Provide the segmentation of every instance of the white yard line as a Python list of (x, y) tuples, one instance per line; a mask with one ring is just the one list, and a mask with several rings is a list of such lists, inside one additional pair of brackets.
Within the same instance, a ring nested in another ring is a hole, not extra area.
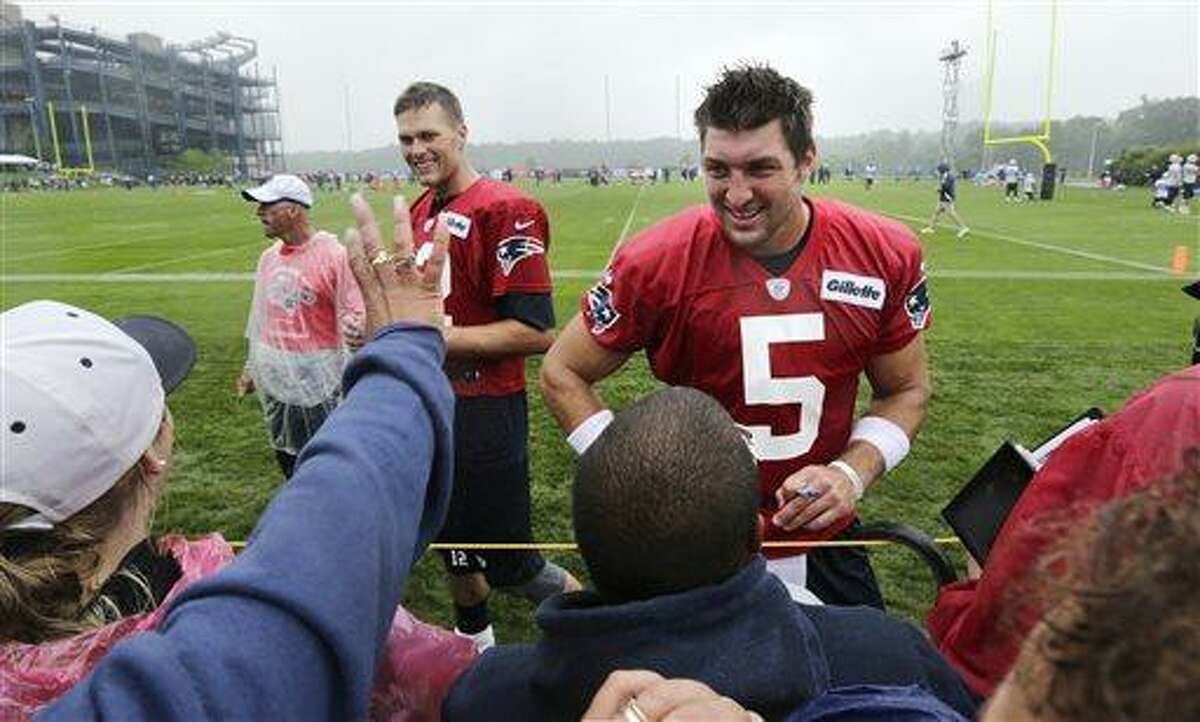
[(960, 270), (948, 269), (931, 271), (927, 274), (933, 278), (955, 279), (1016, 280), (1101, 281), (1125, 281), (1184, 282), (1187, 278), (1165, 275), (1160, 272), (1105, 271), (1068, 271), (970, 270)]
[(172, 283), (194, 283), (254, 282), (254, 273), (122, 273), (118, 274), (104, 273), (102, 274), (16, 274), (0, 276), (0, 282), (7, 283), (151, 283), (157, 284)]
[(626, 237), (634, 220), (637, 209), (646, 186), (643, 183), (639, 188), (625, 223), (621, 232), (614, 244), (614, 249), (619, 246)]
[(239, 245), (193, 254), (172, 258), (160, 261), (123, 267), (112, 270), (108, 274), (117, 275), (157, 268), (197, 259), (210, 257), (229, 253), (244, 249), (246, 244)]
[[(250, 283), (254, 281), (254, 273), (185, 272), (181, 273), (13, 274), (0, 276), (0, 282), (5, 283), (176, 283), (202, 284), (211, 283)], [(1184, 282), (1186, 277), (1167, 276), (1160, 273), (1141, 273), (1118, 271), (1081, 271), (1077, 272), (986, 270), (958, 270), (932, 270), (928, 275), (936, 279), (972, 279), (1005, 281), (1020, 280), (1091, 281), (1129, 281)], [(603, 269), (563, 269), (551, 272), (555, 279), (597, 279)]]
[(164, 235), (144, 236), (137, 238), (96, 244), (76, 246), (46, 250), (13, 256), (7, 254), (3, 260), (8, 263), (30, 259), (64, 255), (79, 252), (85, 252), (97, 249), (105, 249), (136, 244), (144, 242), (164, 239), (170, 236)]
[[(983, 236), (1015, 244), (1087, 259), (1115, 264), (1146, 271), (1150, 271), (1165, 274), (1171, 274), (1170, 268), (1151, 265), (1110, 256), (1039, 242), (972, 228), (969, 236)], [(885, 215), (899, 219), (922, 223), (927, 223), (927, 219), (895, 213), (879, 211)]]
[[(645, 189), (646, 185), (640, 185), (624, 225), (620, 234), (614, 242), (606, 265), (611, 265), (617, 251), (620, 247), (628, 234), (634, 220), (636, 212)], [(591, 277), (597, 277), (600, 273), (595, 273)]]

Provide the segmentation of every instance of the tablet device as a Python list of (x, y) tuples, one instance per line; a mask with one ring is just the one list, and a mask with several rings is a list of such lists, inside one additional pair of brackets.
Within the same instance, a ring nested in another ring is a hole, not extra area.
[(1033, 476), (1051, 452), (1072, 435), (1097, 422), (1103, 415), (1099, 409), (1094, 407), (1084, 412), (1049, 437), (1031, 451), (1010, 441), (1006, 440), (943, 510), (942, 514), (974, 559), (983, 564), (997, 535), (1015, 504)]

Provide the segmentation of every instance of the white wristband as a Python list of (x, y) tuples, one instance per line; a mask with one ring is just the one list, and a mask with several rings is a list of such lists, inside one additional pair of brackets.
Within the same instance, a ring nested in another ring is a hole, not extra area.
[(879, 451), (884, 460), (885, 472), (895, 468), (910, 451), (910, 440), (906, 432), (893, 421), (879, 416), (865, 416), (855, 423), (850, 436), (850, 442), (860, 440), (869, 443)]
[(582, 455), (602, 433), (614, 418), (614, 414), (609, 409), (602, 409), (586, 419), (568, 435), (567, 440), (577, 454)]
[(854, 487), (856, 501), (861, 500), (865, 490), (865, 484), (860, 474), (851, 465), (839, 459), (828, 463), (827, 466), (842, 471), (849, 479)]

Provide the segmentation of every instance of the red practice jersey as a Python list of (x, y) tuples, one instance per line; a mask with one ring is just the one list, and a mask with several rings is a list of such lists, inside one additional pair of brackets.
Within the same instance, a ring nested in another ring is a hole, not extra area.
[(809, 199), (812, 218), (805, 247), (786, 272), (776, 276), (724, 238), (717, 215), (708, 207), (691, 208), (639, 234), (623, 245), (601, 279), (581, 300), (583, 320), (597, 342), (612, 351), (629, 352), (644, 348), (655, 376), (668, 384), (695, 387), (717, 398), (747, 434), (759, 464), (766, 540), (828, 538), (841, 530), (845, 524), (818, 534), (787, 533), (768, 522), (778, 505), (773, 495), (787, 476), (807, 465), (830, 462), (844, 450), (851, 430), (859, 376), (872, 357), (905, 348), (930, 321), (930, 306), (919, 243), (904, 226), (843, 204), (821, 199)]
[(1041, 584), (1035, 572), (1060, 543), (1064, 523), (1074, 519), (1082, 526), (1101, 505), (1186, 471), (1188, 450), (1200, 443), (1200, 364), (1165, 377), (1132, 397), (1120, 411), (1071, 437), (1051, 454), (1021, 495), (1002, 526), (983, 565), (982, 576), (942, 586), (927, 621), (932, 641), (978, 696), (990, 696), (1017, 659), (1023, 640), (1043, 614), (1045, 601), (1023, 595), (1021, 604), (1014, 605), (1012, 592)]
[[(410, 206), (415, 245), (420, 259), (430, 251), (423, 246), (431, 241), (436, 220), (435, 213), (445, 217), (450, 231), (449, 262), (442, 282), (447, 323), (457, 326), (481, 325), (501, 320), (496, 308), (496, 301), (507, 293), (550, 294), (552, 286), (548, 262), (549, 224), (545, 211), (537, 201), (509, 185), (481, 177), (462, 193), (454, 197), (440, 209), (434, 209), (435, 194), (428, 189)], [(483, 360), (451, 371), (451, 379), (456, 395), (464, 397), (508, 395), (525, 389), (525, 361), (520, 355), (496, 360)]]

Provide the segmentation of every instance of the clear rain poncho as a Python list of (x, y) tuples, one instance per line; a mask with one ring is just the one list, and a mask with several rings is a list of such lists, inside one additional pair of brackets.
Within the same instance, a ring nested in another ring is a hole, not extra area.
[(278, 242), (264, 252), (258, 264), (255, 289), (247, 326), (248, 353), (246, 370), (256, 385), (272, 447), (296, 455), (341, 399), (341, 376), (353, 347), (360, 343), (364, 316), (361, 294), (349, 268), (345, 249), (331, 233), (318, 232), (308, 242), (294, 247)]

